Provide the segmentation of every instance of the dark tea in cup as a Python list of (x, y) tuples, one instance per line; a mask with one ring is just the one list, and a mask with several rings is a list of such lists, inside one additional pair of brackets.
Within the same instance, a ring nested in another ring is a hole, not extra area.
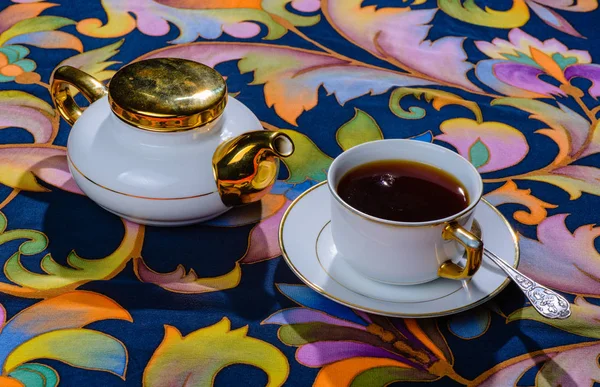
[[(466, 159), (454, 151), (432, 143), (401, 139), (392, 139), (366, 142), (346, 150), (333, 161), (328, 171), (328, 184), (331, 195), (331, 234), (336, 253), (363, 276), (379, 282), (398, 285), (412, 285), (443, 278), (462, 280), (470, 278), (480, 267), (483, 250), (483, 241), (470, 231), (475, 217), (475, 210), (483, 193), (483, 181), (477, 169)], [(466, 256), (466, 263), (458, 264)]]
[(406, 160), (381, 160), (360, 165), (352, 169), (343, 175), (337, 187), (338, 194), (347, 204), (359, 211), (378, 218), (404, 222), (425, 222), (449, 217), (462, 211), (469, 206), (469, 199), (467, 191), (459, 180), (450, 174), (436, 167), (418, 162)]

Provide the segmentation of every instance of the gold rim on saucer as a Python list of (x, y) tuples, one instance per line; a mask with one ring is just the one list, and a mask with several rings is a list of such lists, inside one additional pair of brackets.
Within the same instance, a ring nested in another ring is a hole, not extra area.
[[(508, 277), (493, 291), (481, 299), (457, 308), (444, 310), (439, 312), (431, 313), (394, 313), (357, 305), (339, 298), (330, 294), (318, 285), (309, 280), (298, 270), (289, 257), (286, 251), (283, 239), (283, 230), (288, 216), (297, 203), (310, 193), (328, 182), (324, 181), (308, 189), (298, 196), (290, 205), (285, 212), (280, 223), (279, 232), (279, 243), (283, 258), (294, 274), (311, 289), (330, 299), (348, 307), (370, 313), (392, 317), (417, 318), (438, 317), (453, 314), (473, 308), (490, 300), (502, 291), (512, 281)], [(520, 260), (520, 252), (517, 234), (501, 212), (485, 199), (481, 197), (481, 202), (488, 206), (502, 221), (506, 225), (514, 243), (515, 251), (514, 261), (512, 266), (517, 268)], [(358, 295), (361, 295), (353, 290), (347, 289)], [(328, 276), (330, 274), (325, 270)]]

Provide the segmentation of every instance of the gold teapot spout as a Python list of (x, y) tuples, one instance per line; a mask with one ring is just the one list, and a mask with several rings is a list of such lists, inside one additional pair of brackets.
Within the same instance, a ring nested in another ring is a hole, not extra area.
[(218, 189), (224, 204), (230, 206), (246, 204), (257, 201), (267, 194), (276, 180), (279, 170), (279, 159), (290, 156), (294, 151), (294, 145), (290, 137), (282, 132), (261, 130), (245, 133), (221, 144), (216, 150), (213, 156), (213, 169)]

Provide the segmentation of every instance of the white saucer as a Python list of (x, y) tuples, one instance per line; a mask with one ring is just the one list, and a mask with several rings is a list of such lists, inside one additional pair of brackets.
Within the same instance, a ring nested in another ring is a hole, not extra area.
[[(457, 313), (474, 307), (487, 301), (500, 292), (510, 281), (504, 273), (486, 258), (477, 273), (468, 281), (456, 281), (445, 279), (440, 279), (423, 284), (405, 286), (384, 284), (365, 277), (350, 267), (337, 251), (333, 243), (330, 230), (330, 192), (324, 182), (311, 188), (299, 196), (290, 206), (284, 215), (279, 232), (280, 244), (284, 259), (297, 276), (312, 289), (337, 302), (362, 311), (389, 316), (418, 318), (440, 316)], [(519, 251), (517, 236), (507, 221), (498, 210), (482, 198), (475, 211), (476, 226), (478, 224), (486, 248), (494, 252), (515, 267), (519, 264)]]

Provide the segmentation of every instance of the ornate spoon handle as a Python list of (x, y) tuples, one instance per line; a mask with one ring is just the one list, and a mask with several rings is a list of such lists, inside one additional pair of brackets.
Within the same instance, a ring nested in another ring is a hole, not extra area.
[(561, 295), (539, 284), (526, 276), (508, 264), (491, 251), (484, 249), (485, 255), (489, 258), (505, 272), (519, 287), (537, 311), (544, 317), (552, 319), (564, 319), (569, 317), (571, 313), (569, 302)]

